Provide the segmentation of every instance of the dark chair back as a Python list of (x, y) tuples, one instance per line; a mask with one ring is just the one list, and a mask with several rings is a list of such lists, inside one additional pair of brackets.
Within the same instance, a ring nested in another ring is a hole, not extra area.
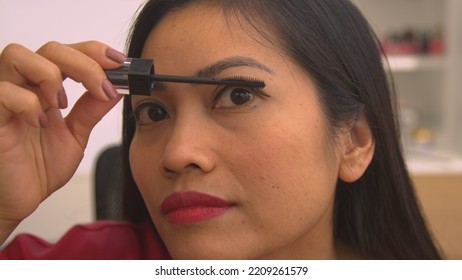
[(94, 179), (95, 203), (95, 215), (97, 220), (122, 220), (122, 167), (121, 146), (111, 146), (102, 151), (100, 155), (98, 156), (95, 168)]

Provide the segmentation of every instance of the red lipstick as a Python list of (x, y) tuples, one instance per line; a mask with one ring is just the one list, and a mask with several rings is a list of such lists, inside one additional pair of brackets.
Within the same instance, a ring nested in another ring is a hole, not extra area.
[(206, 194), (195, 192), (175, 192), (164, 199), (161, 205), (160, 210), (162, 214), (166, 215), (168, 221), (174, 224), (191, 224), (210, 219), (223, 214), (233, 206), (233, 203), (228, 202), (220, 198)]

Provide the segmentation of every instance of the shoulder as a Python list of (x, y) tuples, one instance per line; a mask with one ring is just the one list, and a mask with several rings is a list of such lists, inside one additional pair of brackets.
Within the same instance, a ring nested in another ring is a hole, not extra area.
[(127, 222), (99, 221), (94, 223), (75, 226), (66, 233), (58, 242), (52, 244), (32, 235), (26, 234), (18, 235), (0, 254), (0, 258), (15, 259), (162, 259), (169, 258), (166, 250), (157, 234), (153, 228), (148, 222), (138, 224)]

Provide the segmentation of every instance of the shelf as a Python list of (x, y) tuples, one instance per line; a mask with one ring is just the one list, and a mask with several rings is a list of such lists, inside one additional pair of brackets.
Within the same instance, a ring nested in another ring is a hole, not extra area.
[(405, 154), (406, 154), (406, 160), (411, 174), (462, 174), (462, 157), (455, 154), (450, 154), (442, 152), (434, 151), (429, 151), (414, 149), (408, 149)]
[(443, 55), (392, 55), (388, 56), (387, 55), (388, 63), (383, 58), (384, 65), (389, 65), (392, 72), (410, 72), (428, 70), (441, 70), (444, 68), (445, 60)]

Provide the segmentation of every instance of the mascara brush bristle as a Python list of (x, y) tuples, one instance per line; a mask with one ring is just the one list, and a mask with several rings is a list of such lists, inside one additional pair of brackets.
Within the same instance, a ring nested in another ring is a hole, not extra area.
[(220, 80), (224, 82), (228, 85), (245, 86), (260, 88), (262, 88), (266, 86), (266, 84), (262, 81), (258, 79), (252, 77), (242, 76), (236, 76), (232, 77), (226, 78)]

